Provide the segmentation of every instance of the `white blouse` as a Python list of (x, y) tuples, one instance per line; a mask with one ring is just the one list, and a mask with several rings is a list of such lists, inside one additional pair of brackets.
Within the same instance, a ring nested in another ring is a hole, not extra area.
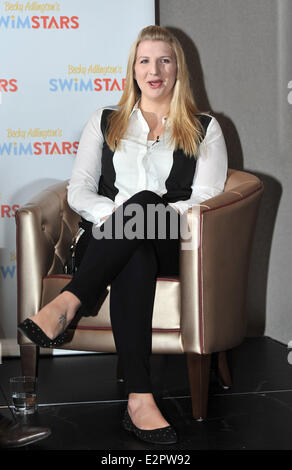
[[(173, 163), (173, 155), (174, 147), (170, 143), (170, 132), (164, 118), (165, 130), (158, 142), (147, 140), (150, 129), (140, 110), (136, 104), (131, 114), (127, 132), (121, 142), (120, 148), (114, 151), (113, 162), (116, 177), (114, 185), (119, 190), (114, 200), (98, 194), (98, 186), (101, 173), (101, 159), (104, 140), (100, 125), (103, 110), (108, 108), (102, 108), (93, 113), (83, 130), (73, 168), (72, 175), (68, 187), (68, 202), (71, 208), (87, 220), (99, 226), (103, 217), (111, 214), (113, 210), (133, 195), (142, 190), (150, 190), (161, 196), (167, 192), (165, 184)], [(182, 214), (189, 208), (217, 195), (223, 191), (226, 179), (228, 162), (225, 142), (219, 122), (212, 116), (204, 140), (200, 144), (195, 172), (193, 180), (191, 197), (187, 200), (168, 203)]]

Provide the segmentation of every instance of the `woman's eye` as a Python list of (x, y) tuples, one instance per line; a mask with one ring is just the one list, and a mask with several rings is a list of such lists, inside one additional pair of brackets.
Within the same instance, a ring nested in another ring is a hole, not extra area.
[(170, 60), (168, 58), (164, 58), (160, 60), (162, 61), (160, 62), (165, 63), (170, 63)]
[(148, 59), (142, 59), (140, 63), (143, 64), (147, 63), (148, 61)]

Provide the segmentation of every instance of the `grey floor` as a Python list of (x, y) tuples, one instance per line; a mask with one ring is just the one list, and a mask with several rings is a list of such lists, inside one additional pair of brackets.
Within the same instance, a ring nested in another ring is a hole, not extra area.
[[(229, 352), (228, 356), (233, 382), (232, 389), (224, 390), (219, 386), (214, 373), (211, 374), (208, 410), (208, 418), (202, 422), (197, 422), (192, 418), (190, 396), (185, 358), (180, 355), (152, 356), (152, 377), (156, 399), (165, 415), (177, 429), (179, 436), (179, 443), (170, 447), (144, 444), (121, 428), (121, 420), (126, 404), (126, 398), (122, 384), (116, 381), (116, 356), (111, 354), (41, 357), (39, 363), (39, 406), (37, 414), (28, 419), (28, 423), (51, 427), (52, 433), (50, 437), (38, 443), (13, 451), (13, 455), (31, 455), (34, 451), (57, 450), (68, 451), (68, 455), (74, 456), (77, 451), (91, 451), (91, 455), (101, 458), (109, 453), (125, 456), (135, 451), (160, 453), (171, 452), (175, 455), (193, 455), (194, 451), (226, 450), (230, 451), (271, 450), (292, 450), (292, 365), (288, 364), (288, 347), (267, 337), (246, 339), (242, 345)], [(4, 358), (0, 370), (1, 387), (0, 406), (1, 413), (8, 417), (10, 413), (6, 400), (9, 395), (8, 377), (21, 374), (20, 362), (19, 358)]]

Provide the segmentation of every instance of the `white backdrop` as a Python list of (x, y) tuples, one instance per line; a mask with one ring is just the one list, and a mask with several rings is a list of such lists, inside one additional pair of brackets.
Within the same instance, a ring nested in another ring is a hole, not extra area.
[(0, 341), (4, 355), (18, 353), (16, 342), (16, 301), (15, 210), (48, 185), (69, 178), (82, 128), (94, 110), (100, 106), (116, 104), (120, 97), (126, 73), (126, 66), (129, 49), (140, 30), (145, 26), (155, 23), (154, 0), (91, 0), (25, 1), (0, 1), (0, 42), (1, 46), (0, 79), (1, 94), (0, 115), (0, 165), (1, 175), (0, 198)]

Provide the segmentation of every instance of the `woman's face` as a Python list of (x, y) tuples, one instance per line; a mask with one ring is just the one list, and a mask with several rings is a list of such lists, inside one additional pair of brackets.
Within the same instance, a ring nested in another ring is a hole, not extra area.
[(177, 67), (175, 56), (172, 47), (166, 42), (158, 40), (144, 40), (139, 45), (137, 49), (136, 58), (134, 69), (134, 76), (141, 91), (141, 97), (143, 101), (148, 101), (163, 103), (171, 100), (174, 86), (176, 81)]

